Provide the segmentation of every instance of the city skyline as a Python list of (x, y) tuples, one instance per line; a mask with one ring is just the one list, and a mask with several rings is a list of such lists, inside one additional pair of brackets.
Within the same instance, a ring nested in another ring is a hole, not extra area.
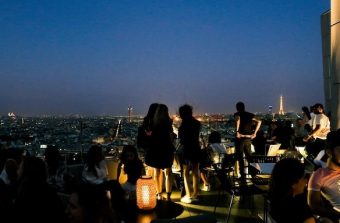
[(309, 106), (319, 102), (324, 103), (320, 23), (320, 16), (331, 7), (329, 1), (280, 0), (246, 1), (166, 1), (70, 1), (62, 0), (57, 2), (36, 0), (28, 2), (15, 0), (0, 2), (0, 73), (2, 85), (0, 89), (0, 115), (6, 115), (9, 111), (24, 116), (51, 114), (118, 115), (127, 114), (127, 108), (131, 106), (135, 114), (145, 114), (150, 104), (156, 102), (167, 104), (171, 113), (175, 113), (180, 105), (187, 103), (193, 105), (195, 113), (223, 113), (230, 114), (234, 112), (236, 102), (244, 100), (247, 111), (267, 113), (269, 105), (276, 114), (279, 110), (280, 96), (284, 97), (285, 112), (294, 111), (298, 113), (303, 105)]

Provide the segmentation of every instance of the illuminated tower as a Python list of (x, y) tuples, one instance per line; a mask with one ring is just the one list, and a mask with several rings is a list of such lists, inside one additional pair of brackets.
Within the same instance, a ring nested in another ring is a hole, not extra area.
[(283, 101), (283, 97), (281, 94), (280, 99), (280, 104), (279, 115), (284, 115)]
[(132, 111), (133, 109), (130, 105), (128, 108), (128, 121), (131, 122)]

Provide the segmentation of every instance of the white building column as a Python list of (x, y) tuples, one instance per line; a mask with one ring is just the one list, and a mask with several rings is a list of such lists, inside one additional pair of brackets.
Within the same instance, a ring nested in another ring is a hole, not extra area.
[(331, 107), (331, 128), (334, 130), (340, 128), (340, 0), (331, 0), (331, 15), (330, 19), (331, 39), (331, 81), (332, 84), (331, 89), (332, 100)]
[(330, 61), (331, 63), (330, 56), (331, 52), (330, 51), (331, 47), (330, 46), (330, 11), (327, 11), (321, 15), (321, 28), (322, 46), (322, 50), (323, 70), (324, 90), (325, 102), (324, 106), (326, 114), (328, 114), (332, 109), (331, 110), (332, 104), (332, 96), (331, 94), (332, 92), (331, 88), (332, 84), (331, 71), (330, 67), (331, 67)]

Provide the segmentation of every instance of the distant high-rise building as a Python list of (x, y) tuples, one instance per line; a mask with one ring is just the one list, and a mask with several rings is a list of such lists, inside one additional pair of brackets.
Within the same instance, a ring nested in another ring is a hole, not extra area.
[(284, 115), (283, 101), (283, 97), (281, 94), (280, 98), (280, 102), (279, 115)]
[(131, 118), (133, 109), (130, 105), (128, 108), (128, 121), (131, 122)]
[(272, 112), (272, 110), (273, 106), (269, 105), (268, 108), (268, 113), (271, 114)]

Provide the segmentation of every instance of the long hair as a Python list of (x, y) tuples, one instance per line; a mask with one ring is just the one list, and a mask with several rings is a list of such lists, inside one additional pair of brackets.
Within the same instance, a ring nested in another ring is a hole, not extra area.
[(293, 190), (292, 188), (293, 184), (297, 183), (304, 175), (304, 168), (303, 164), (301, 164), (299, 160), (291, 158), (285, 158), (276, 163), (274, 167), (272, 172), (271, 179), (269, 187), (269, 196), (272, 205), (275, 205), (287, 197), (292, 195)]
[(46, 163), (41, 159), (36, 157), (30, 156), (28, 156), (24, 158), (24, 159), (19, 170), (19, 180), (23, 180), (27, 179), (39, 181), (47, 181), (47, 176), (48, 176)]
[(171, 119), (170, 119), (168, 111), (168, 107), (164, 104), (159, 104), (156, 109), (155, 114), (153, 118), (153, 128), (161, 126), (164, 124), (168, 124), (171, 123)]
[(120, 159), (121, 163), (125, 164), (127, 162), (126, 158), (126, 154), (129, 152), (134, 154), (134, 160), (139, 160), (138, 153), (137, 154), (137, 149), (132, 145), (125, 145), (123, 148), (122, 152), (120, 156)]
[(110, 200), (104, 187), (98, 186), (99, 185), (84, 184), (79, 187), (74, 193), (78, 195), (78, 202), (80, 206), (83, 210), (85, 222), (88, 223), (98, 223), (102, 222), (109, 223), (117, 222), (115, 214), (112, 208)]
[(150, 130), (150, 129), (153, 125), (153, 120), (157, 109), (159, 104), (157, 103), (152, 103), (149, 107), (147, 114), (144, 118), (143, 121), (143, 125), (146, 130)]
[(51, 176), (56, 175), (58, 169), (60, 164), (61, 158), (58, 147), (53, 145), (48, 145), (46, 149), (44, 154), (45, 156), (45, 161), (47, 165), (48, 170), (48, 174)]
[(103, 160), (104, 160), (104, 157), (102, 152), (102, 148), (98, 145), (92, 145), (89, 150), (87, 154), (87, 161), (88, 171), (91, 172), (92, 172), (96, 175), (94, 176), (98, 176), (97, 173), (96, 168), (94, 167), (99, 167), (99, 163)]

